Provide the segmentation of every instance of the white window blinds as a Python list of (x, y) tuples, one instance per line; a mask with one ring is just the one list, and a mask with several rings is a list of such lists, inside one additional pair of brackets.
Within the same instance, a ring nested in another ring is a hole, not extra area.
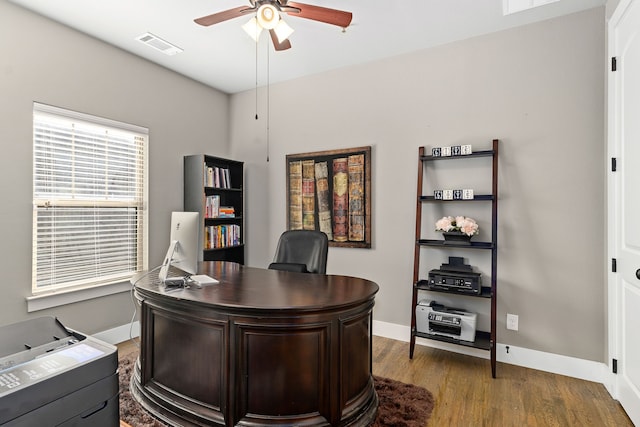
[(33, 232), (33, 294), (64, 288), (87, 287), (127, 280), (133, 273), (147, 269), (147, 152), (148, 129), (35, 103), (33, 125), (34, 141)]

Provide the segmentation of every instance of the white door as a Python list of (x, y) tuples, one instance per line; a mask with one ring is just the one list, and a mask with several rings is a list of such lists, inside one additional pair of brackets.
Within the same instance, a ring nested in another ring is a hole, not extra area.
[(617, 359), (617, 373), (613, 382), (613, 394), (620, 402), (636, 425), (640, 426), (640, 0), (621, 0), (610, 21), (609, 34), (609, 55), (615, 57), (615, 71), (609, 71), (609, 152), (616, 160), (616, 172), (609, 172), (609, 249), (616, 261), (617, 271), (609, 276), (609, 289), (610, 351), (612, 358)]

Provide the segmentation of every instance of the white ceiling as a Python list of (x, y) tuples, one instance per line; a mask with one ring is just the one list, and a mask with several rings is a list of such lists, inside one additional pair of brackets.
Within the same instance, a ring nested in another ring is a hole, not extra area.
[[(353, 12), (352, 24), (345, 32), (335, 26), (286, 15), (284, 19), (295, 31), (290, 38), (292, 49), (277, 52), (267, 43), (269, 34), (263, 34), (258, 46), (240, 27), (249, 19), (245, 16), (207, 27), (194, 24), (193, 19), (250, 3), (246, 0), (9, 0), (35, 12), (227, 93), (235, 93), (255, 88), (256, 84), (275, 83), (346, 66), (364, 63), (500, 30), (604, 5), (607, 0), (562, 0), (503, 17), (503, 0), (303, 0), (303, 3)], [(149, 32), (185, 50), (180, 54), (168, 56), (136, 40), (144, 32)], [(521, 3), (535, 0), (514, 0)]]

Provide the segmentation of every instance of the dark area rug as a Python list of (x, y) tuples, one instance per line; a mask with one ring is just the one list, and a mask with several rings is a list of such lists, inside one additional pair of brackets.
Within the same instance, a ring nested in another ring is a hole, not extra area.
[[(396, 427), (425, 427), (434, 407), (434, 399), (431, 393), (424, 388), (381, 377), (374, 377), (375, 387), (379, 400), (378, 412), (373, 427), (391, 426)], [(133, 398), (129, 390), (129, 382), (133, 371), (137, 353), (133, 353), (120, 358), (119, 363), (120, 398), (120, 419), (133, 427), (165, 427), (165, 424), (158, 421), (144, 410)]]

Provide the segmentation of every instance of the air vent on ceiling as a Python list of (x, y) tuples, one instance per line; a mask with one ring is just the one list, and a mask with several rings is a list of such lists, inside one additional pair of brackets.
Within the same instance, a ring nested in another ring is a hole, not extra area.
[(150, 33), (146, 33), (136, 38), (139, 41), (160, 51), (171, 56), (184, 51), (180, 48)]
[(503, 0), (503, 14), (506, 15), (530, 9), (559, 1), (560, 0)]

